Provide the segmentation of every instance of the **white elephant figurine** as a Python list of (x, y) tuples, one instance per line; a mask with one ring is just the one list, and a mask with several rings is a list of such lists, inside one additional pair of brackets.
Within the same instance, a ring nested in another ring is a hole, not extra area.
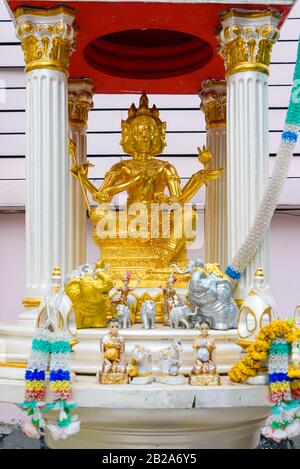
[(130, 310), (128, 306), (122, 304), (118, 304), (116, 308), (117, 316), (119, 320), (120, 327), (124, 329), (127, 328), (129, 328), (131, 325), (131, 321)]
[(170, 346), (162, 349), (159, 351), (159, 355), (158, 366), (160, 372), (156, 376), (156, 381), (165, 384), (169, 384), (178, 385), (187, 383), (187, 378), (183, 375), (179, 373), (179, 369), (181, 365), (180, 357), (180, 353), (183, 349), (182, 344), (180, 339), (174, 339)]
[(148, 329), (153, 329), (155, 328), (156, 318), (156, 305), (154, 301), (150, 300), (145, 300), (147, 301), (144, 301), (141, 307), (140, 313), (143, 325), (143, 328)]
[(173, 307), (170, 312), (170, 321), (171, 327), (176, 328), (176, 329), (182, 327), (187, 328), (185, 329), (190, 329), (189, 317), (192, 317), (197, 315), (197, 308), (194, 313), (189, 307), (188, 305), (179, 305)]
[(128, 375), (132, 377), (131, 384), (148, 384), (154, 381), (155, 377), (152, 370), (152, 356), (149, 348), (148, 348), (143, 345), (135, 345), (132, 351), (132, 358), (130, 364), (127, 368)]

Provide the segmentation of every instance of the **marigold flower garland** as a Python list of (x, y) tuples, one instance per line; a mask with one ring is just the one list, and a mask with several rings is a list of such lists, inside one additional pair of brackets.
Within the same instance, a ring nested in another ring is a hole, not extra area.
[(228, 375), (233, 382), (244, 382), (250, 377), (256, 375), (263, 361), (268, 358), (271, 341), (282, 336), (289, 344), (295, 340), (295, 332), (296, 330), (294, 325), (287, 321), (275, 320), (269, 325), (261, 329), (254, 344), (252, 344), (248, 347), (246, 356), (229, 371)]
[(261, 329), (257, 337), (256, 342), (247, 348), (247, 355), (237, 364), (230, 370), (229, 375), (230, 379), (235, 382), (242, 382), (247, 380), (251, 376), (255, 376), (259, 369), (264, 359), (269, 358), (269, 375), (270, 395), (271, 401), (275, 404), (271, 410), (271, 414), (262, 430), (262, 434), (266, 437), (279, 441), (285, 438), (291, 438), (300, 434), (300, 399), (296, 399), (300, 397), (299, 374), (299, 370), (294, 367), (290, 362), (291, 352), (291, 344), (299, 338), (300, 331), (295, 325), (289, 321), (284, 321), (276, 320), (269, 325)]

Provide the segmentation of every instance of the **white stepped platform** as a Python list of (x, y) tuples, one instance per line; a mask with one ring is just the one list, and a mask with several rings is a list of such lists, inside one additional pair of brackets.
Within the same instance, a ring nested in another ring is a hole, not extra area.
[[(82, 422), (80, 432), (67, 440), (55, 442), (47, 434), (47, 442), (51, 448), (148, 448), (254, 448), (258, 441), (259, 429), (267, 415), (267, 411), (270, 404), (268, 387), (230, 384), (227, 377), (222, 377), (222, 385), (214, 387), (171, 386), (154, 383), (142, 386), (122, 385), (100, 385), (93, 376), (79, 376), (73, 387), (73, 397), (78, 406), (77, 412)], [(13, 403), (22, 401), (24, 390), (21, 380), (0, 379), (0, 401)]]
[[(155, 329), (151, 330), (144, 330), (140, 324), (136, 324), (132, 328), (123, 330), (120, 333), (126, 338), (126, 346), (125, 361), (129, 361), (131, 351), (134, 345), (139, 344), (144, 344), (151, 349), (153, 358), (153, 370), (157, 371), (157, 365), (158, 353), (161, 348), (168, 346), (173, 339), (178, 338), (182, 338), (183, 350), (181, 355), (182, 363), (181, 371), (184, 373), (189, 373), (193, 363), (193, 356), (192, 343), (194, 339), (200, 332), (196, 330), (174, 329), (160, 325)], [(31, 340), (34, 333), (34, 327), (31, 325), (25, 327), (18, 324), (0, 323), (0, 361), (9, 362), (26, 362), (30, 352)], [(107, 329), (87, 329), (78, 331), (78, 336), (79, 344), (76, 345), (72, 354), (72, 370), (78, 373), (91, 374), (95, 374), (100, 368), (102, 358), (100, 356), (99, 343), (101, 336), (107, 333)], [(232, 330), (228, 331), (211, 331), (216, 341), (216, 357), (219, 373), (227, 373), (231, 366), (239, 360), (241, 348), (235, 344), (237, 337), (237, 330)], [(18, 380), (23, 376), (22, 372), (18, 369), (14, 372), (4, 367), (0, 367), (0, 378), (13, 377)]]

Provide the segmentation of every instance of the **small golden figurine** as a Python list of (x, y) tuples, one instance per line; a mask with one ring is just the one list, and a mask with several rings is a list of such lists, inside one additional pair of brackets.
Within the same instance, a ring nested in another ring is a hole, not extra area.
[(99, 375), (99, 380), (101, 384), (129, 384), (129, 376), (126, 370), (126, 366), (122, 361), (123, 355), (125, 351), (125, 339), (119, 335), (119, 322), (117, 318), (110, 318), (108, 321), (108, 326), (109, 332), (100, 339), (100, 349), (103, 354), (103, 359), (102, 371)]
[(177, 278), (174, 274), (171, 274), (167, 282), (166, 283), (165, 287), (161, 287), (163, 292), (163, 324), (166, 326), (170, 326), (170, 313), (172, 309), (174, 306), (182, 304), (182, 303), (181, 299), (179, 295), (177, 295), (176, 291), (174, 288)]
[(65, 292), (69, 297), (73, 305), (75, 314), (77, 329), (87, 328), (102, 328), (106, 327), (106, 302), (110, 291), (113, 287), (113, 283), (109, 275), (104, 270), (103, 260), (96, 263), (94, 271), (82, 276), (78, 276), (70, 280), (65, 287)]
[[(130, 272), (126, 271), (123, 275), (122, 280), (123, 285), (114, 289), (116, 290), (113, 294), (111, 298), (112, 313), (115, 317), (119, 305), (123, 305), (128, 307), (130, 311), (131, 322), (134, 323), (136, 315), (137, 306), (137, 302), (136, 302), (134, 297), (133, 297), (132, 293), (138, 285), (140, 281), (137, 281), (136, 287), (130, 287), (129, 284), (132, 276)], [(130, 297), (131, 294), (131, 299)]]
[(193, 343), (193, 347), (195, 354), (195, 359), (193, 367), (189, 377), (189, 383), (194, 386), (221, 385), (220, 379), (215, 362), (215, 341), (209, 334), (210, 326), (208, 322), (203, 320), (197, 326), (200, 330), (200, 336), (195, 339)]

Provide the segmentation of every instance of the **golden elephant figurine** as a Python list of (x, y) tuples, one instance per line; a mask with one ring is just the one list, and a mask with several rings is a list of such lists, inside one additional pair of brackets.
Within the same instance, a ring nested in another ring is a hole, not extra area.
[(82, 277), (77, 277), (70, 280), (65, 287), (65, 292), (69, 297), (73, 305), (75, 314), (77, 329), (89, 328), (103, 328), (107, 326), (106, 309), (106, 303), (109, 292), (113, 287), (113, 283), (108, 274), (102, 271), (103, 272), (93, 272)]

